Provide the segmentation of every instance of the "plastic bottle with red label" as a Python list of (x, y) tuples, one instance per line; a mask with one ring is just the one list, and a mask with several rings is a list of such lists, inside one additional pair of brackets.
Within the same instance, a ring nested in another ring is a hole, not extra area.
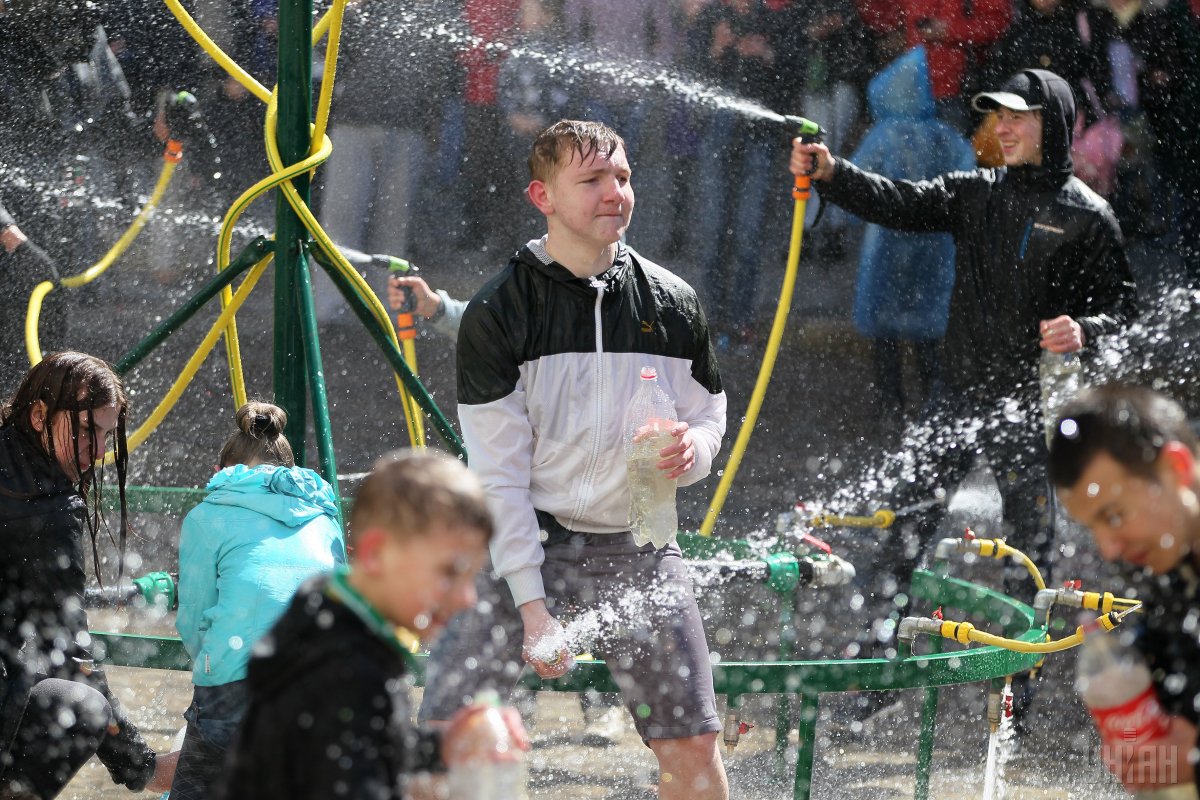
[[(1085, 626), (1085, 636), (1077, 666), (1076, 688), (1092, 715), (1108, 758), (1113, 758), (1120, 749), (1150, 746), (1167, 735), (1171, 726), (1171, 719), (1159, 702), (1149, 668), (1136, 650), (1122, 642), (1120, 633), (1105, 633), (1095, 624)], [(1196, 783), (1176, 784), (1136, 793), (1138, 800), (1196, 800)], [(1172, 763), (1169, 754), (1157, 767), (1171, 772), (1183, 764), (1188, 754), (1179, 752)], [(1172, 774), (1116, 777), (1172, 784)], [(1129, 768), (1139, 770), (1143, 766), (1136, 758)]]

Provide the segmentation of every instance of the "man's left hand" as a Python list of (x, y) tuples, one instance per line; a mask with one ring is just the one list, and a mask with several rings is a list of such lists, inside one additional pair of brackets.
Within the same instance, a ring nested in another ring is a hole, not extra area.
[(660, 459), (656, 466), (665, 472), (668, 479), (676, 479), (691, 469), (695, 463), (695, 452), (694, 441), (687, 422), (679, 422), (670, 430), (675, 442), (659, 451)]
[(1085, 341), (1085, 335), (1080, 324), (1069, 316), (1063, 315), (1049, 320), (1042, 320), (1039, 325), (1041, 337), (1039, 344), (1042, 349), (1057, 353), (1075, 352), (1083, 348)]

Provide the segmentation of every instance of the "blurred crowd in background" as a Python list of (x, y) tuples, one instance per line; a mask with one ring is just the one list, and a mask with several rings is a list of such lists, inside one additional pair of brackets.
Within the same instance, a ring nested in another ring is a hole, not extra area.
[[(908, 162), (894, 174), (917, 177), (949, 168), (1002, 163), (985, 118), (970, 109), (970, 98), (1022, 67), (1041, 67), (1064, 75), (1074, 88), (1080, 113), (1074, 155), (1077, 174), (1113, 204), (1127, 240), (1152, 243), (1157, 280), (1189, 284), (1200, 272), (1200, 0), (361, 0), (349, 0), (330, 131), (336, 149), (314, 185), (314, 204), (333, 239), (349, 247), (445, 266), (480, 256), (500, 268), (510, 251), (541, 230), (523, 195), (527, 146), (539, 129), (561, 117), (595, 118), (612, 124), (625, 138), (640, 200), (629, 243), (686, 275), (700, 290), (722, 349), (744, 347), (766, 338), (759, 273), (763, 261), (782, 262), (774, 231), (792, 210), (781, 194), (791, 130), (751, 106), (820, 122), (833, 152), (851, 157), (871, 128), (891, 114), (910, 115), (937, 127), (910, 126), (882, 150), (874, 143), (871, 164), (885, 175), (903, 153)], [(155, 122), (181, 89), (196, 96), (184, 185), (196, 210), (218, 218), (231, 200), (268, 171), (262, 147), (260, 103), (197, 48), (159, 0), (67, 4), (44, 0), (0, 0), (0, 199), (67, 274), (85, 267), (113, 239), (154, 180)], [(185, 6), (224, 49), (265, 85), (274, 83), (278, 0), (185, 0)], [(809, 256), (830, 263), (858, 260), (855, 221), (832, 209), (805, 240)], [(162, 270), (211, 259), (210, 229), (190, 247), (164, 234)], [(916, 48), (923, 54), (920, 78), (871, 93), (872, 82), (893, 62)], [(85, 183), (91, 196), (84, 213), (69, 214), (71, 193)], [(342, 312), (336, 299), (318, 304), (323, 322), (336, 322)], [(108, 229), (94, 212), (104, 203), (121, 211)], [(940, 336), (936, 320), (914, 340)]]

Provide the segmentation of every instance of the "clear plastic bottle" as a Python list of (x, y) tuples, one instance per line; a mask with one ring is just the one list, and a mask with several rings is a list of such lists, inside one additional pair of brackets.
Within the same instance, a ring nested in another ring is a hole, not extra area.
[(669, 478), (655, 465), (661, 460), (660, 451), (675, 441), (670, 432), (677, 420), (674, 404), (657, 382), (656, 369), (648, 366), (641, 370), (641, 383), (626, 411), (624, 428), (628, 483), (631, 499), (629, 523), (637, 546), (652, 542), (656, 548), (662, 548), (676, 537), (678, 524), (675, 495), (678, 481)]
[(1082, 364), (1078, 352), (1056, 353), (1046, 350), (1042, 350), (1039, 368), (1042, 408), (1047, 446), (1052, 441), (1058, 416), (1061, 410), (1082, 389)]
[[(1085, 637), (1077, 664), (1076, 688), (1095, 720), (1103, 748), (1110, 749), (1147, 745), (1166, 735), (1172, 722), (1159, 703), (1149, 669), (1137, 651), (1121, 642), (1119, 633), (1104, 634), (1094, 623), (1085, 627)], [(1172, 785), (1136, 793), (1138, 800), (1197, 800), (1196, 783)], [(1160, 762), (1159, 768), (1165, 770), (1179, 769), (1187, 753), (1178, 753), (1176, 763)], [(1163, 775), (1129, 776), (1135, 778), (1169, 782), (1172, 776), (1168, 773)], [(1135, 760), (1130, 769), (1143, 768)]]
[(504, 720), (497, 695), (493, 692), (485, 692), (476, 698), (478, 703), (488, 706), (485, 710), (468, 718), (466, 726), (446, 747), (444, 756), (450, 766), (447, 775), (448, 800), (528, 800), (525, 754), (515, 743)]

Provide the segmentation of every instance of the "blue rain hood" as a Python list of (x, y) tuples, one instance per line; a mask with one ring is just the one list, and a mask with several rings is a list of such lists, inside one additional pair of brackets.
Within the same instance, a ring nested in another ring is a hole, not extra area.
[[(862, 240), (853, 316), (857, 329), (866, 336), (908, 339), (938, 339), (945, 334), (954, 279), (954, 245), (950, 234), (920, 234), (895, 231), (876, 225), (867, 225)], [(974, 169), (975, 159), (971, 145), (953, 128), (938, 120), (924, 47), (919, 46), (899, 56), (879, 73), (868, 85), (868, 104), (875, 121), (851, 160), (858, 166), (893, 179), (922, 180), (950, 171)]]
[(936, 107), (924, 46), (917, 46), (898, 57), (889, 64), (869, 83), (867, 92), (868, 108), (876, 124), (892, 119), (931, 120), (936, 118)]
[(208, 503), (242, 507), (267, 516), (288, 527), (299, 527), (317, 516), (326, 515), (336, 518), (338, 514), (336, 498), (331, 485), (315, 472), (305, 468), (264, 465), (249, 467), (239, 464), (221, 470), (212, 477), (205, 488), (209, 493), (204, 502)]

